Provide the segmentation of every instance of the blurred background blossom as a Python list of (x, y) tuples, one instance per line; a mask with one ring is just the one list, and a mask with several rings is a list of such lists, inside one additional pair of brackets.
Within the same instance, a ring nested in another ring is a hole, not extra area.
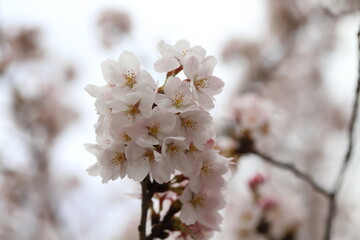
[[(106, 58), (117, 58), (123, 50), (132, 50), (157, 81), (163, 81), (163, 76), (154, 72), (151, 64), (161, 57), (155, 47), (160, 40), (172, 43), (185, 38), (193, 45), (201, 45), (219, 60), (216, 75), (224, 80), (226, 85), (212, 113), (218, 126), (219, 145), (226, 155), (234, 156), (234, 150), (245, 149), (250, 140), (258, 149), (286, 162), (292, 163), (326, 189), (332, 188), (345, 152), (347, 141), (346, 133), (357, 75), (357, 33), (359, 26), (360, 3), (356, 0), (313, 0), (195, 1), (186, 0), (176, 4), (165, 0), (143, 1), (121, 1), (69, 0), (52, 2), (41, 0), (0, 1), (0, 193), (0, 239), (137, 239), (137, 227), (140, 216), (139, 185), (126, 179), (102, 185), (100, 179), (88, 177), (85, 170), (95, 159), (84, 150), (83, 144), (95, 140), (93, 124), (97, 121), (92, 99), (82, 88), (88, 83), (99, 85), (103, 82), (100, 65)], [(224, 212), (223, 232), (215, 234), (214, 239), (297, 239), (301, 240), (322, 239), (327, 208), (327, 200), (290, 173), (265, 164), (257, 157), (236, 153), (227, 194), (228, 207)], [(360, 170), (359, 157), (359, 145), (357, 143), (354, 156), (339, 195), (339, 204), (332, 239), (359, 239), (360, 209), (360, 188), (356, 187)], [(258, 188), (249, 187), (249, 181), (259, 173), (266, 177)]]

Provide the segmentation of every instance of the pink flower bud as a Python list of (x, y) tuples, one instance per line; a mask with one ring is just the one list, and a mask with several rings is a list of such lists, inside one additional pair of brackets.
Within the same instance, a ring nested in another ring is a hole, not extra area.
[(251, 189), (256, 189), (257, 187), (265, 182), (265, 178), (263, 174), (259, 173), (258, 173), (248, 181), (248, 184)]
[(258, 203), (259, 205), (264, 211), (271, 210), (277, 207), (279, 203), (278, 202), (276, 199), (266, 197), (261, 199), (260, 199)]

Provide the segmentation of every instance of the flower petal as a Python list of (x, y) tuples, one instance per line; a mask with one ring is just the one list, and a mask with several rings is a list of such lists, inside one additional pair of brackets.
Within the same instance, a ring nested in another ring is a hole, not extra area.
[(118, 60), (121, 70), (122, 75), (125, 72), (123, 71), (131, 70), (137, 75), (140, 71), (140, 64), (134, 53), (133, 53), (129, 51), (124, 51), (120, 56)]
[(87, 173), (91, 176), (96, 176), (100, 175), (100, 171), (101, 169), (98, 163), (96, 163), (92, 165), (86, 169)]
[(187, 77), (192, 80), (194, 80), (194, 79), (197, 74), (199, 70), (199, 61), (196, 57), (192, 56), (188, 58), (185, 61), (184, 65), (183, 70), (186, 76)]
[(174, 48), (176, 50), (181, 53), (184, 51), (188, 50), (189, 48), (190, 50), (190, 44), (187, 40), (183, 39), (181, 40), (179, 40), (175, 43)]
[(119, 63), (112, 59), (108, 59), (104, 61), (103, 61), (101, 65), (103, 77), (106, 82), (109, 83), (109, 82), (115, 84), (115, 85), (120, 83), (120, 77), (122, 73), (122, 71), (119, 65)]
[(201, 63), (201, 64), (199, 68), (198, 76), (208, 76), (212, 75), (215, 67), (217, 63), (217, 62), (216, 58), (212, 56), (207, 56)]
[(101, 88), (95, 85), (89, 84), (88, 83), (85, 87), (85, 89), (89, 94), (90, 95), (93, 97), (98, 97), (100, 95), (101, 89)]
[(154, 67), (155, 71), (160, 72), (169, 72), (180, 67), (180, 63), (178, 60), (171, 56), (172, 57), (165, 57), (155, 62)]
[(195, 209), (191, 203), (184, 203), (181, 209), (180, 216), (180, 220), (184, 223), (188, 225), (194, 224), (196, 222), (197, 218), (196, 214)]

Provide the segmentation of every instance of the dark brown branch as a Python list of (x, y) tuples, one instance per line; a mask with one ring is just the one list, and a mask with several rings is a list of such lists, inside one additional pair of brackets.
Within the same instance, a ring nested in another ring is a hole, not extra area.
[(304, 173), (297, 169), (293, 164), (281, 162), (269, 156), (264, 154), (257, 151), (250, 152), (258, 156), (263, 160), (268, 163), (279, 168), (289, 171), (295, 175), (295, 176), (309, 184), (315, 191), (321, 194), (327, 198), (331, 195), (331, 194), (313, 180), (311, 176)]
[[(146, 236), (146, 240), (152, 240), (158, 237), (161, 237), (165, 230), (171, 230), (171, 229), (173, 226), (173, 222), (171, 221), (173, 217), (176, 213), (180, 211), (181, 207), (181, 203), (180, 200), (176, 200), (178, 201), (173, 202), (171, 206), (166, 214), (160, 223), (153, 228), (151, 233), (147, 238)], [(165, 238), (160, 238), (163, 239)]]
[(348, 129), (348, 146), (342, 165), (340, 172), (335, 184), (335, 187), (329, 201), (328, 214), (326, 221), (325, 232), (324, 240), (331, 240), (331, 232), (333, 225), (334, 218), (336, 213), (336, 201), (337, 195), (340, 189), (344, 179), (345, 174), (350, 162), (353, 150), (354, 140), (354, 132), (355, 124), (357, 119), (358, 111), (359, 100), (360, 90), (360, 30), (359, 28), (358, 37), (358, 52), (359, 56), (358, 74), (357, 85), (355, 93), (355, 96), (352, 109), (350, 123)]
[(146, 238), (146, 228), (147, 214), (150, 206), (153, 193), (150, 189), (151, 182), (150, 181), (149, 176), (145, 176), (147, 177), (141, 182), (142, 195), (141, 210), (141, 217), (140, 224), (138, 228), (139, 234), (139, 239), (141, 240), (145, 240)]

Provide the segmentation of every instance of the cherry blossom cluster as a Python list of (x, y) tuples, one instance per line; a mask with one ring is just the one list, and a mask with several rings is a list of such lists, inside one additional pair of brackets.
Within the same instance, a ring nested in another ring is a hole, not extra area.
[(239, 135), (242, 134), (249, 134), (253, 137), (256, 137), (260, 135), (266, 135), (269, 130), (269, 126), (271, 123), (271, 118), (272, 106), (270, 102), (254, 94), (247, 93), (243, 95), (236, 98), (232, 101), (232, 113), (234, 120), (238, 123), (236, 124), (237, 128), (236, 131)]
[[(141, 183), (147, 176), (158, 184), (178, 184), (175, 194), (180, 200), (182, 205), (179, 218), (186, 227), (187, 233), (197, 239), (205, 239), (209, 232), (219, 229), (221, 217), (218, 211), (224, 207), (222, 192), (225, 183), (223, 176), (227, 169), (227, 159), (221, 156), (215, 148), (215, 132), (213, 126), (213, 120), (208, 111), (214, 107), (214, 96), (220, 93), (224, 84), (221, 79), (213, 75), (214, 68), (217, 62), (214, 56), (206, 56), (206, 51), (200, 46), (191, 47), (187, 40), (180, 40), (173, 46), (161, 41), (158, 45), (158, 49), (162, 57), (153, 65), (157, 72), (166, 73), (165, 83), (159, 88), (148, 71), (141, 69), (139, 61), (133, 53), (128, 51), (123, 52), (117, 60), (108, 59), (102, 63), (102, 70), (105, 86), (86, 85), (86, 90), (90, 95), (96, 98), (95, 104), (96, 110), (99, 115), (98, 121), (95, 125), (96, 137), (96, 144), (86, 144), (87, 150), (96, 156), (97, 162), (88, 168), (88, 173), (93, 176), (101, 176), (103, 183), (120, 178), (127, 177)], [(183, 71), (184, 79), (177, 76)]]
[(252, 152), (258, 147), (264, 144), (267, 136), (269, 136), (273, 129), (273, 119), (275, 115), (275, 108), (269, 100), (262, 98), (253, 93), (247, 93), (231, 99), (230, 113), (227, 117), (228, 123), (224, 128), (224, 133), (218, 142), (223, 154), (229, 157), (232, 157), (247, 153)]

